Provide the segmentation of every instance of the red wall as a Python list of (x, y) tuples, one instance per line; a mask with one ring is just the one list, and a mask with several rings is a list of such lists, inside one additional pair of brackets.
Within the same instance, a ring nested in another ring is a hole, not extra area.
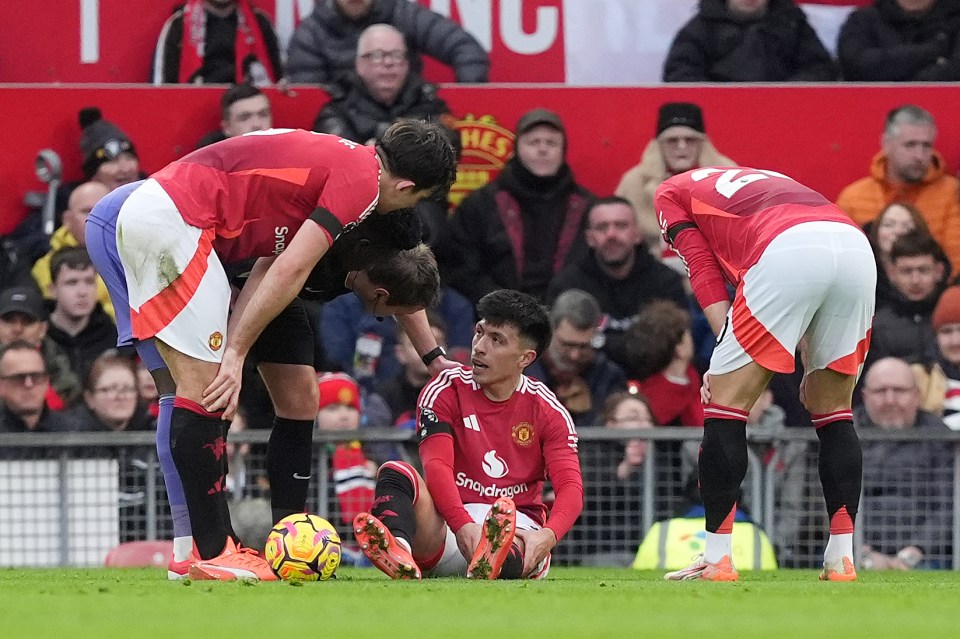
[[(866, 173), (870, 158), (877, 150), (884, 117), (890, 108), (909, 101), (932, 111), (940, 126), (939, 148), (954, 172), (960, 159), (960, 119), (954, 118), (960, 87), (915, 85), (874, 86), (740, 87), (571, 88), (550, 86), (520, 88), (495, 86), (469, 87), (447, 85), (440, 92), (457, 116), (489, 116), (511, 131), (520, 115), (530, 107), (545, 106), (558, 111), (568, 127), (569, 161), (580, 181), (600, 195), (610, 193), (625, 170), (637, 162), (643, 147), (653, 134), (657, 107), (667, 100), (697, 101), (703, 108), (709, 133), (720, 150), (742, 164), (782, 171), (834, 198), (843, 186)], [(61, 87), (0, 85), (5, 124), (0, 154), (0, 233), (7, 233), (23, 217), (22, 193), (43, 187), (33, 175), (33, 158), (40, 148), (51, 147), (63, 156), (67, 179), (80, 178), (78, 110), (94, 104), (133, 139), (146, 172), (154, 171), (191, 150), (201, 135), (219, 125), (218, 102), (222, 89), (103, 85)], [(295, 98), (272, 93), (276, 126), (309, 128), (326, 96), (314, 88), (297, 88)]]

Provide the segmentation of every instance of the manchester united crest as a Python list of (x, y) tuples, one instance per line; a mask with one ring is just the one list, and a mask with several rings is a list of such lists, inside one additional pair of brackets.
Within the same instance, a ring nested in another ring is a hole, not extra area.
[(219, 332), (213, 332), (209, 337), (208, 343), (210, 348), (214, 351), (218, 351), (222, 347), (223, 341), (223, 335)]
[(512, 428), (512, 438), (515, 443), (520, 446), (525, 447), (531, 444), (533, 439), (533, 426), (527, 422), (521, 422)]

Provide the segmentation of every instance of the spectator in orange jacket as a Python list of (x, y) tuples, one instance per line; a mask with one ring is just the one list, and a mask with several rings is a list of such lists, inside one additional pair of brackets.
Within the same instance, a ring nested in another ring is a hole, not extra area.
[(937, 130), (932, 114), (914, 105), (903, 105), (889, 112), (881, 139), (882, 149), (873, 159), (870, 176), (862, 178), (843, 189), (836, 202), (857, 223), (864, 225), (874, 221), (885, 206), (894, 201), (908, 202), (920, 210), (932, 235), (943, 248), (954, 266), (954, 275), (960, 268), (960, 181), (947, 173), (944, 158), (933, 148)]

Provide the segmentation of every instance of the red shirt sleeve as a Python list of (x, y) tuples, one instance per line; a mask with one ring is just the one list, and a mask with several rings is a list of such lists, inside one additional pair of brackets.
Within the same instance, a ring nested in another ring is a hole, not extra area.
[(473, 521), (469, 514), (464, 508), (454, 476), (454, 438), (449, 411), (444, 410), (444, 394), (441, 394), (430, 409), (418, 408), (418, 419), (421, 435), (419, 451), (424, 470), (425, 483), (436, 508), (451, 530), (455, 533), (464, 525)]
[(543, 453), (547, 474), (551, 481), (556, 496), (555, 501), (544, 527), (552, 530), (559, 541), (572, 527), (582, 511), (584, 491), (577, 447), (578, 440), (570, 415), (563, 409), (546, 412), (545, 419), (547, 427), (544, 431)]
[(664, 184), (657, 190), (656, 205), (662, 233), (665, 240), (680, 256), (687, 268), (694, 293), (701, 307), (705, 308), (717, 302), (729, 300), (724, 274), (707, 240), (695, 223), (689, 213), (677, 200), (677, 194), (672, 185)]

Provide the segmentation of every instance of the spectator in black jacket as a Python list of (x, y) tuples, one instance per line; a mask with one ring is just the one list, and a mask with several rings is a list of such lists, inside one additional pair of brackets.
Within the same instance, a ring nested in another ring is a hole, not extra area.
[(49, 317), (48, 337), (60, 346), (69, 359), (71, 368), (79, 377), (84, 378), (91, 363), (107, 350), (115, 348), (117, 341), (117, 330), (115, 324), (102, 308), (97, 299), (97, 275), (86, 249), (81, 247), (70, 247), (61, 249), (53, 254), (50, 267), (52, 285), (53, 309)]
[(626, 368), (625, 332), (642, 307), (654, 299), (670, 300), (683, 309), (688, 305), (682, 278), (674, 270), (655, 259), (646, 246), (633, 208), (626, 199), (616, 196), (597, 199), (588, 211), (585, 238), (590, 251), (564, 268), (552, 281), (547, 296), (547, 301), (551, 302), (562, 292), (569, 289), (579, 289), (590, 292), (597, 300), (604, 315), (600, 329), (605, 339), (604, 352), (622, 367)]
[(277, 37), (267, 15), (252, 6), (250, 0), (189, 0), (164, 23), (157, 43), (153, 71), (153, 84), (246, 83), (267, 87), (277, 82), (283, 77)]
[(449, 284), (476, 304), (484, 294), (500, 288), (511, 288), (542, 298), (546, 293), (550, 282), (565, 264), (576, 259), (586, 251), (583, 229), (592, 194), (577, 183), (565, 159), (567, 141), (563, 124), (556, 112), (538, 108), (524, 114), (517, 125), (515, 154), (493, 181), (470, 194), (461, 203), (450, 224), (450, 250), (444, 252)]
[(70, 423), (62, 413), (50, 410), (45, 401), (45, 397), (50, 387), (50, 378), (42, 356), (33, 344), (24, 340), (16, 340), (0, 347), (0, 433), (37, 432), (60, 432), (70, 430)]
[(219, 130), (208, 133), (197, 143), (197, 149), (232, 137), (255, 131), (269, 130), (273, 126), (271, 105), (269, 99), (259, 88), (247, 83), (241, 83), (233, 86), (224, 92), (220, 102), (222, 119)]
[(489, 57), (476, 39), (454, 22), (417, 3), (406, 0), (317, 0), (313, 12), (300, 23), (293, 35), (288, 51), (289, 78), (292, 82), (326, 84), (341, 83), (353, 69), (360, 34), (371, 25), (381, 23), (392, 25), (403, 34), (407, 45), (412, 70), (419, 74), (422, 69), (421, 52), (452, 67), (458, 82), (487, 82), (489, 70)]
[(549, 346), (540, 358), (524, 370), (525, 374), (546, 384), (570, 413), (577, 427), (600, 426), (603, 406), (608, 396), (614, 392), (626, 390), (626, 378), (622, 369), (596, 348), (597, 331), (602, 315), (597, 301), (586, 291), (572, 289), (561, 294), (555, 301), (550, 311), (550, 321), (553, 333)]
[(838, 46), (839, 59), (844, 79), (854, 81), (960, 81), (960, 4), (955, 0), (876, 0), (872, 5), (860, 8), (851, 13), (840, 32)]
[(344, 91), (337, 87), (330, 88), (332, 100), (323, 107), (314, 123), (313, 130), (333, 134), (364, 144), (370, 143), (378, 137), (398, 118), (435, 119), (450, 112), (446, 103), (438, 97), (436, 86), (423, 81), (418, 74), (411, 72), (407, 50), (402, 33), (390, 25), (376, 24), (367, 28), (360, 36), (355, 63), (356, 75), (349, 80), (349, 88)]
[(878, 301), (872, 332), (870, 350), (864, 366), (865, 371), (876, 360), (886, 357), (897, 357), (911, 363), (930, 364), (938, 360), (938, 349), (932, 322), (932, 314), (940, 296), (946, 287), (945, 274), (949, 273), (949, 266), (944, 264), (943, 252), (931, 236), (913, 230), (895, 240), (890, 252), (889, 264), (886, 269), (892, 288), (886, 298)]
[(792, 0), (700, 0), (700, 12), (685, 25), (675, 37), (665, 61), (663, 76), (664, 82), (771, 82), (830, 81), (838, 79), (836, 65), (808, 22), (804, 13)]

